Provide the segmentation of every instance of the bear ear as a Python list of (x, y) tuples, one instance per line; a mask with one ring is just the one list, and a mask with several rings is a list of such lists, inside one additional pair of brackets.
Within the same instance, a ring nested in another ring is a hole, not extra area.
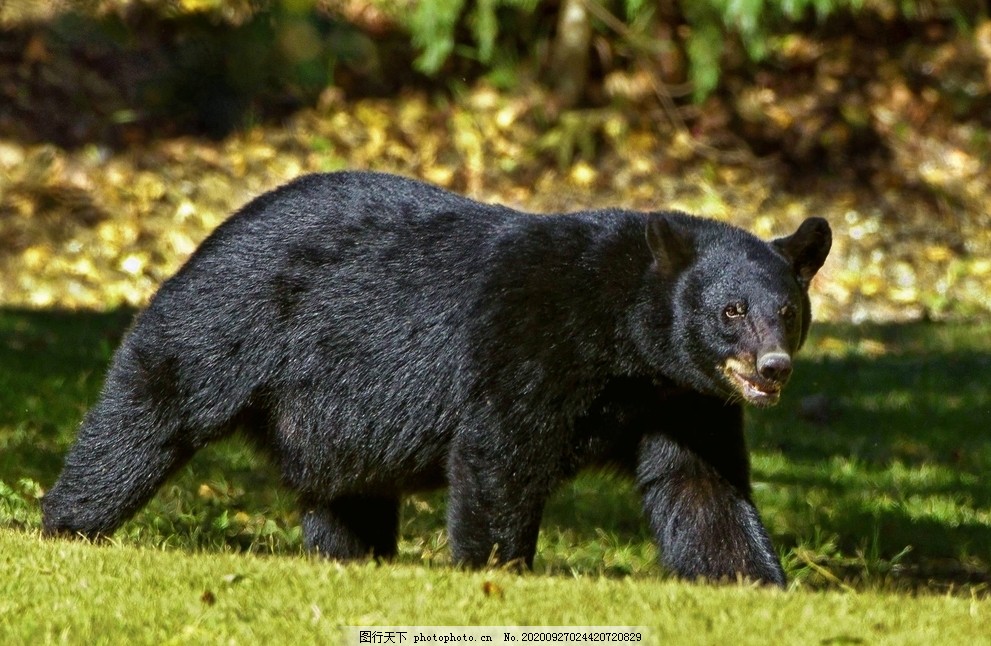
[(646, 241), (655, 261), (654, 265), (658, 272), (667, 275), (673, 275), (690, 264), (694, 256), (694, 241), (692, 236), (683, 224), (666, 214), (660, 213), (652, 213), (647, 216), (646, 229)]
[(771, 244), (779, 250), (791, 264), (799, 283), (806, 290), (812, 279), (823, 264), (829, 252), (832, 240), (831, 229), (827, 221), (819, 217), (809, 217), (801, 224), (795, 233), (790, 236), (773, 240)]

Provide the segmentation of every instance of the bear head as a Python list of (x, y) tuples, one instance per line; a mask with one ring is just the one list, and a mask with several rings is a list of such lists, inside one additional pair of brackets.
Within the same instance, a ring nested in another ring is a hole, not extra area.
[(763, 407), (776, 404), (792, 370), (792, 357), (805, 341), (811, 320), (808, 290), (810, 282), (825, 261), (831, 245), (831, 229), (824, 218), (807, 218), (792, 235), (767, 242), (728, 224), (667, 211), (647, 216), (646, 241), (653, 259), (633, 325), (639, 353), (666, 378), (698, 392)]

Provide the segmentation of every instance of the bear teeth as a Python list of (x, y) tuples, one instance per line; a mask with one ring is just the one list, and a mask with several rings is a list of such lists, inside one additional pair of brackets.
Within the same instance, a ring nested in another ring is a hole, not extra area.
[(771, 405), (777, 402), (780, 396), (781, 389), (778, 385), (760, 383), (734, 370), (730, 370), (729, 373), (734, 379), (741, 393), (746, 400), (757, 405)]

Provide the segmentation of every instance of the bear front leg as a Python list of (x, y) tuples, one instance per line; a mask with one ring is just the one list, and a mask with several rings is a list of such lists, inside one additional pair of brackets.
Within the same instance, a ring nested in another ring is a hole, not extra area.
[(510, 464), (509, 450), (488, 457), (484, 449), (462, 447), (452, 451), (449, 464), (449, 494), (447, 526), (453, 562), (467, 567), (480, 568), (490, 564), (507, 565), (521, 569), (532, 569), (542, 514), (548, 491), (538, 470), (529, 469), (529, 464)]
[(679, 420), (678, 427), (644, 437), (639, 450), (637, 476), (648, 521), (660, 547), (662, 564), (678, 576), (686, 579), (735, 580), (740, 577), (783, 587), (786, 577), (750, 496), (749, 465), (743, 433), (742, 408), (719, 401), (693, 397), (684, 410), (668, 418)]
[(354, 560), (371, 556), (388, 559), (396, 555), (398, 549), (399, 499), (395, 497), (352, 496), (338, 498), (327, 503), (317, 502), (306, 505), (302, 524), (304, 544), (306, 549), (337, 560)]

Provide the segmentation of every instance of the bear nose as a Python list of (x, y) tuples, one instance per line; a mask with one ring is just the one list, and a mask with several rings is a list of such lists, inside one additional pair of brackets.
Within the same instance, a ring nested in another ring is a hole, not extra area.
[(792, 372), (792, 364), (789, 354), (782, 352), (777, 351), (764, 354), (760, 356), (757, 362), (757, 372), (762, 378), (780, 383), (784, 383), (790, 376)]

